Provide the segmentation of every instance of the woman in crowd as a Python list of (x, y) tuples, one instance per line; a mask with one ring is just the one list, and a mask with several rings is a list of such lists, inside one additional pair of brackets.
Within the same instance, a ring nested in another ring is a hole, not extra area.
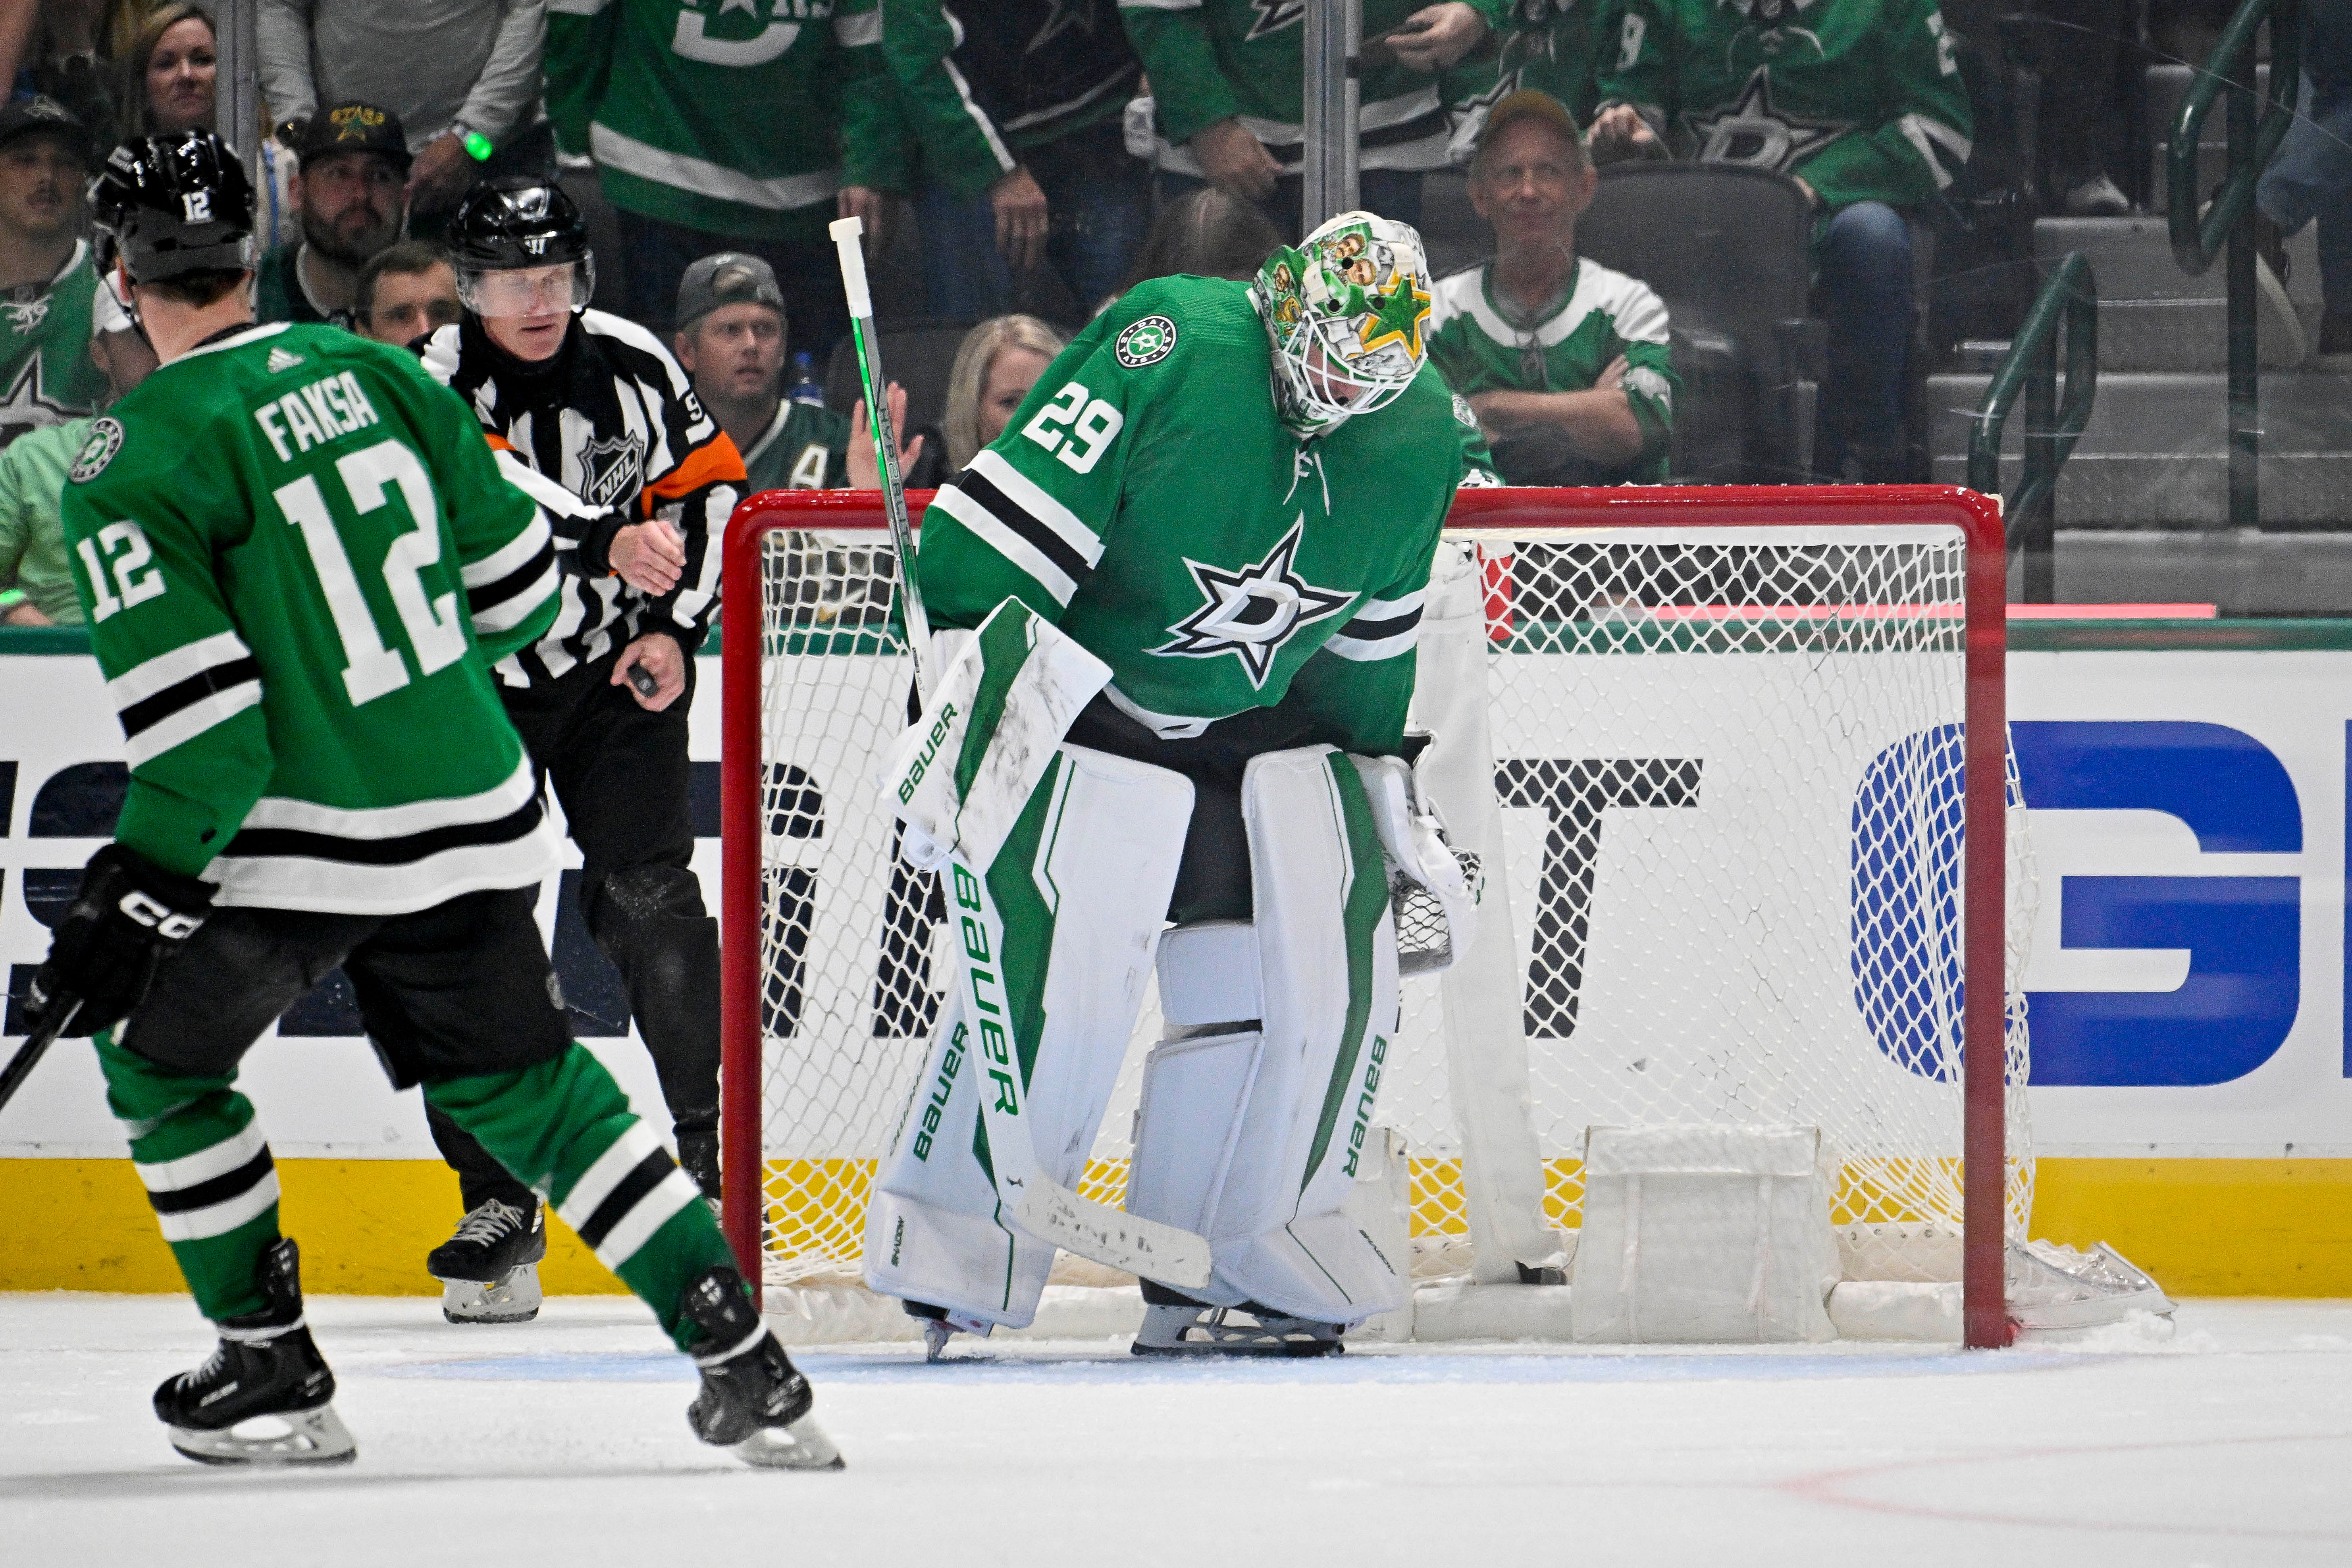
[(1053, 328), (1033, 316), (1011, 314), (982, 321), (965, 337), (950, 370), (942, 424), (950, 473), (959, 472), (1002, 433), (1039, 377), (1066, 344)]
[(126, 134), (169, 134), (191, 129), (215, 128), (217, 59), (215, 26), (209, 12), (198, 5), (177, 0), (154, 11), (138, 33), (126, 60), (124, 100), (128, 106)]

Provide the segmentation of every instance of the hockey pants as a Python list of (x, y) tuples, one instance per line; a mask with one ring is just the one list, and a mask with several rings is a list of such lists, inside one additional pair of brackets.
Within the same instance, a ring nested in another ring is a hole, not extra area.
[[(587, 664), (544, 686), (502, 692), (510, 718), (563, 809), (570, 835), (583, 855), (578, 893), (590, 934), (620, 974), (632, 1015), (654, 1063), (677, 1140), (716, 1134), (719, 1058), (718, 922), (707, 914), (690, 863), (696, 837), (688, 807), (688, 711), (693, 694), (692, 658), (686, 692), (660, 714), (640, 709), (626, 689), (609, 684), (617, 655)], [(428, 1107), (428, 1125), (444, 1157), (458, 1173), (467, 1210), (492, 1197), (521, 1206), (529, 1196), (479, 1143), (446, 1115)]]
[(415, 914), (376, 918), (236, 908), (217, 911), (171, 963), (121, 1029), (96, 1039), (112, 1111), (123, 1122), (138, 1173), (200, 1310), (215, 1321), (263, 1309), (257, 1265), (278, 1237), (278, 1178), (251, 1102), (235, 1088), (238, 1062), (262, 1032), (310, 986), (340, 963), (352, 980), (370, 1039), (396, 1089), (422, 1082), (427, 1101), (535, 1191), (649, 1307), (682, 1350), (687, 1342), (679, 1293), (701, 1271), (734, 1261), (706, 1205), (601, 1065), (573, 1040), (557, 1005), (528, 889), (470, 894)]

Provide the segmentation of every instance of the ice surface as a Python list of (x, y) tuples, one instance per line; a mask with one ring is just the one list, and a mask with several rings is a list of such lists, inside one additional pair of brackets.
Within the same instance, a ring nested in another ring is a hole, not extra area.
[(912, 1347), (830, 1347), (799, 1355), (851, 1468), (838, 1476), (753, 1472), (692, 1441), (682, 1416), (693, 1381), (635, 1305), (616, 1298), (551, 1300), (538, 1323), (504, 1329), (445, 1325), (432, 1299), (314, 1298), (310, 1320), (342, 1383), (336, 1407), (361, 1444), (356, 1466), (310, 1475), (206, 1470), (173, 1457), (147, 1405), (154, 1383), (201, 1360), (210, 1335), (184, 1298), (0, 1294), (0, 1563), (19, 1565), (500, 1563), (588, 1564), (1178, 1564), (1184, 1568), (1318, 1568), (1324, 1564), (1972, 1564), (2045, 1561), (2225, 1565), (2352, 1563), (2352, 1302), (2187, 1302), (2178, 1314), (1975, 1354), (1927, 1346), (1800, 1345), (1727, 1351), (1522, 1346), (1370, 1347), (1328, 1363), (1139, 1363), (1117, 1342), (960, 1346), (934, 1367)]

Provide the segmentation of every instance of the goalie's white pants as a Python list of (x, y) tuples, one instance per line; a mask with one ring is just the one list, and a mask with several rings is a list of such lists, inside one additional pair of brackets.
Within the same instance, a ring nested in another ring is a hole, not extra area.
[[(1118, 1074), (1163, 927), (1193, 803), (1193, 785), (1178, 773), (1084, 748), (1064, 745), (984, 875), (1004, 932), (999, 960), (1015, 1050), (1028, 1064), (1024, 1114), (1040, 1171), (1066, 1187), (1076, 1187)], [(1003, 1215), (981, 1132), (982, 1097), (991, 1087), (965, 988), (950, 982), (926, 1062), (867, 1206), (864, 1278), (875, 1290), (1017, 1328), (1032, 1321), (1055, 1249), (1016, 1230)], [(974, 923), (956, 920), (945, 938), (967, 945), (986, 941)]]
[(1260, 755), (1246, 765), (1241, 796), (1252, 871), (1254, 920), (1182, 926), (1163, 939), (1159, 963), (1160, 1004), (1169, 1030), (1148, 1061), (1126, 1205), (1131, 1213), (1204, 1235), (1212, 1245), (1213, 1275), (1207, 1289), (1186, 1292), (1218, 1306), (1260, 1305), (1310, 1321), (1349, 1324), (1402, 1306), (1410, 1291), (1408, 1259), (1389, 1258), (1344, 1210), (1367, 1142), (1398, 1010), (1396, 952), (1382, 847), (1359, 769), (1335, 748), (1313, 747)]
[[(1242, 784), (1255, 919), (1185, 927), (1160, 938), (1193, 802), (1191, 783), (1170, 771), (1067, 744), (987, 877), (1006, 926), (1006, 990), (1021, 993), (1020, 968), (1044, 955), (1045, 974), (1028, 979), (1042, 1000), (1026, 1109), (1040, 1168), (1061, 1184), (1076, 1187), (1117, 1079), (1157, 945), (1168, 1035), (1149, 1059), (1126, 1204), (1130, 1212), (1203, 1235), (1212, 1242), (1212, 1280), (1191, 1294), (1222, 1306), (1252, 1302), (1313, 1321), (1348, 1324), (1402, 1306), (1409, 1291), (1405, 1258), (1390, 1259), (1343, 1211), (1367, 1138), (1397, 1013), (1396, 957), (1383, 852), (1359, 770), (1330, 746), (1270, 753), (1250, 761)], [(962, 992), (953, 989), (867, 1210), (864, 1275), (873, 1289), (1017, 1328), (1032, 1322), (1054, 1250), (1009, 1226), (980, 1150), (981, 1097), (987, 1085)]]

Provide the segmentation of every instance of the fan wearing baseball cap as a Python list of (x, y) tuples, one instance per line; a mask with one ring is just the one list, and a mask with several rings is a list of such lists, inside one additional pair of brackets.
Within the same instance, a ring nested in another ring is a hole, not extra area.
[[(742, 452), (750, 489), (879, 489), (878, 468), (861, 400), (852, 419), (821, 407), (782, 399), (780, 389), (787, 355), (789, 321), (781, 289), (769, 262), (747, 253), (719, 252), (691, 262), (681, 278), (677, 303), (674, 347), (679, 363), (692, 378), (697, 395)], [(899, 447), (902, 473), (920, 456), (924, 439), (919, 435)], [(890, 394), (894, 428), (903, 428), (904, 393), (894, 382)]]
[(257, 271), (257, 320), (353, 324), (360, 276), (371, 259), (400, 240), (407, 217), (405, 184), (412, 161), (398, 116), (373, 105), (352, 100), (336, 105), (294, 127), (292, 147), (299, 164), (289, 192), (299, 218), (299, 236), (268, 252)]

